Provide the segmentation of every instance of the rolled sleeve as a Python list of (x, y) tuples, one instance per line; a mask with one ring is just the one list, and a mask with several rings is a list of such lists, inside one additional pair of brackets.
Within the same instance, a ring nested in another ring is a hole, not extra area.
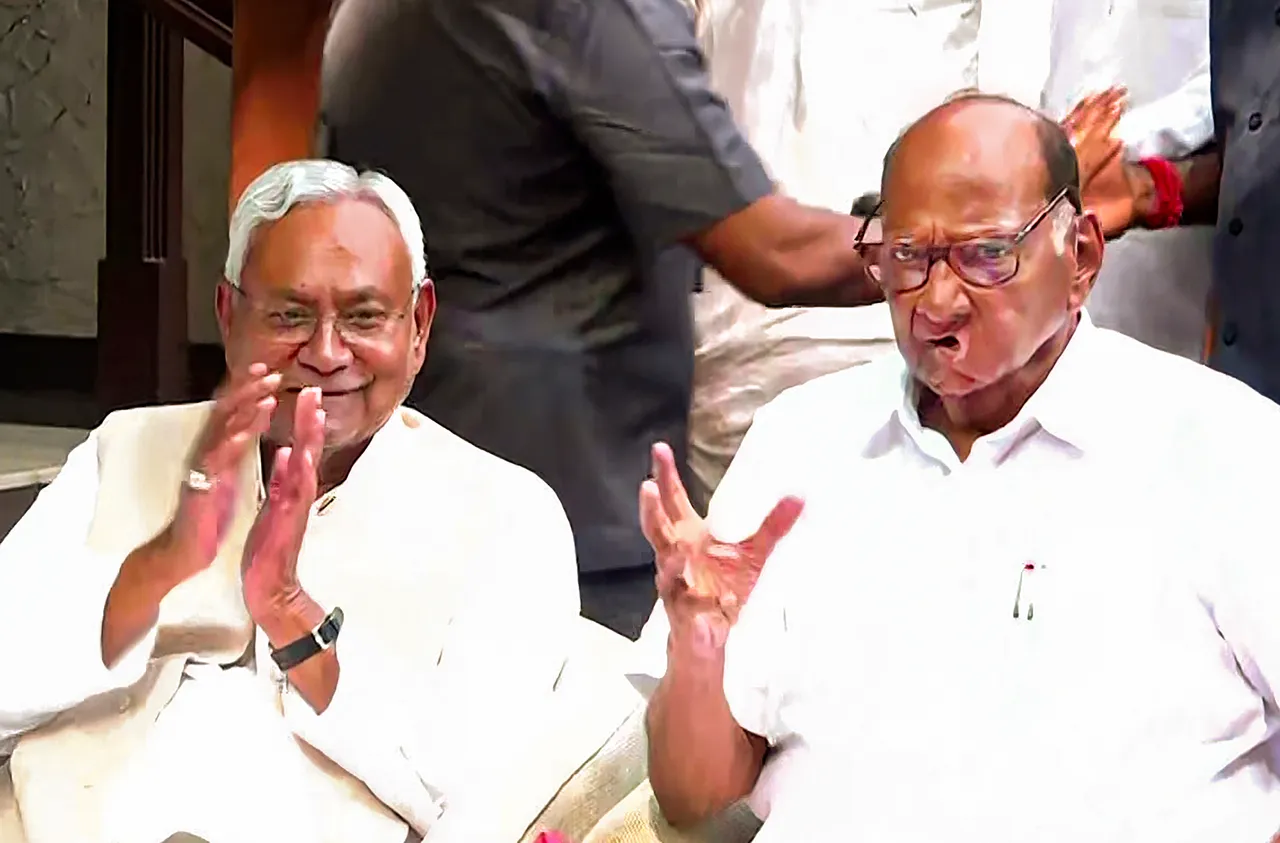
[(1124, 115), (1117, 126), (1115, 134), (1125, 145), (1128, 153), (1132, 158), (1163, 157), (1173, 159), (1184, 158), (1199, 150), (1213, 140), (1214, 135), (1209, 66), (1207, 58), (1182, 86), (1173, 92), (1146, 105), (1135, 108)]
[(98, 447), (96, 435), (92, 434), (71, 452), (56, 480), (38, 494), (37, 500), (0, 545), (0, 754), (21, 735), (93, 696), (133, 685), (143, 677), (155, 642), (155, 628), (109, 667), (102, 661), (101, 636), (106, 600), (126, 556), (106, 556), (89, 550), (87, 540), (98, 492)]
[(660, 249), (708, 228), (772, 192), (774, 187), (760, 160), (739, 131), (724, 101), (712, 91), (702, 52), (697, 43), (690, 11), (681, 4), (667, 0), (600, 0), (594, 3), (570, 4), (576, 12), (553, 17), (548, 26), (547, 52), (540, 54), (551, 80), (551, 101), (602, 166), (629, 227), (649, 248)]
[(368, 786), (369, 790), (421, 834), (462, 805), (472, 804), (471, 814), (479, 813), (477, 786), (495, 775), (488, 746), (516, 746), (545, 710), (570, 650), (579, 607), (573, 539), (566, 516), (553, 492), (535, 476), (521, 471), (501, 496), (512, 503), (496, 514), (495, 527), (471, 557), (456, 562), (473, 573), (472, 582), (452, 620), (438, 662), (426, 669), (402, 669), (383, 658), (376, 638), (359, 617), (348, 616), (337, 646), (341, 677), (330, 705), (319, 715), (292, 689), (285, 690), (282, 703), (285, 718), (294, 733)]

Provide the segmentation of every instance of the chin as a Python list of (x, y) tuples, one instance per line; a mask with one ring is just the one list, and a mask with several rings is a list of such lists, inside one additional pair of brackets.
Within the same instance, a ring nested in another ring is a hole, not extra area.
[(983, 388), (987, 384), (969, 375), (954, 365), (931, 362), (926, 359), (915, 367), (915, 378), (937, 396), (943, 398), (960, 398)]

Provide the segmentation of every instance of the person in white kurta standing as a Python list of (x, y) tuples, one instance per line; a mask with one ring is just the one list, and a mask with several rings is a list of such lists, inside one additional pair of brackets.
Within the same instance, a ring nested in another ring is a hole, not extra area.
[[(175, 831), (196, 834), (212, 843), (441, 840), (516, 840), (561, 785), (629, 710), (573, 750), (579, 732), (548, 721), (579, 620), (574, 548), (569, 524), (554, 493), (534, 475), (468, 444), (401, 404), (424, 358), (435, 306), (421, 228), (408, 196), (388, 178), (329, 161), (298, 161), (272, 167), (246, 189), (232, 218), (228, 259), (216, 302), (230, 377), (211, 403), (144, 408), (114, 414), (71, 455), (64, 469), (0, 546), (0, 755), (13, 754), (0, 795), (0, 836), (18, 834), (30, 843), (157, 843)], [(597, 697), (564, 717), (581, 723), (611, 704)]]
[(1081, 99), (1114, 86), (1124, 87), (1128, 109), (1115, 129), (1115, 138), (1123, 147), (1122, 157), (1133, 169), (1140, 159), (1159, 158), (1174, 162), (1191, 188), (1184, 191), (1184, 216), (1153, 229), (1138, 218), (1123, 226), (1129, 230), (1109, 245), (1103, 266), (1088, 305), (1095, 322), (1181, 356), (1200, 360), (1204, 350), (1207, 299), (1212, 279), (1213, 210), (1216, 174), (1208, 177), (1208, 191), (1199, 187), (1204, 178), (1190, 174), (1198, 153), (1214, 141), (1209, 65), (1209, 0), (1054, 0), (1050, 67), (1041, 105), (1048, 116), (1063, 119)]
[[(888, 300), (901, 357), (835, 373), (789, 390), (761, 411), (703, 521), (691, 508), (665, 446), (655, 447), (654, 477), (639, 493), (644, 524), (658, 556), (666, 658), (648, 710), (650, 777), (660, 808), (674, 825), (692, 824), (747, 796), (766, 821), (755, 841), (942, 840), (1261, 843), (1280, 830), (1279, 568), (1276, 564), (1269, 490), (1280, 467), (1280, 408), (1238, 381), (1092, 324), (1083, 308), (1103, 258), (1099, 220), (1082, 211), (1076, 156), (1059, 125), (1010, 100), (972, 94), (939, 107), (910, 127), (885, 163), (882, 243), (863, 247)], [(1225, 484), (1259, 493), (1227, 500), (1212, 491)]]

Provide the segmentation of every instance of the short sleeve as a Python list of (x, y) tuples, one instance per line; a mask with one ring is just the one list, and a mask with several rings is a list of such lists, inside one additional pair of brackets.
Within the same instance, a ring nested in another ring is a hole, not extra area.
[(702, 52), (697, 43), (690, 9), (675, 0), (598, 0), (590, 3), (544, 0), (554, 11), (545, 18), (547, 77), (551, 102), (602, 168), (625, 220), (642, 244), (658, 250), (709, 227), (771, 193), (774, 187), (760, 160), (739, 131), (724, 100), (712, 91)]

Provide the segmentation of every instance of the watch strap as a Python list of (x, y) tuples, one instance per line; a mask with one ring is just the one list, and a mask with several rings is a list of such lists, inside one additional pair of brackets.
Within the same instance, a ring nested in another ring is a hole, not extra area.
[(336, 606), (311, 633), (277, 649), (272, 649), (271, 655), (277, 666), (283, 671), (291, 670), (319, 653), (329, 649), (337, 639), (343, 622), (343, 611)]

